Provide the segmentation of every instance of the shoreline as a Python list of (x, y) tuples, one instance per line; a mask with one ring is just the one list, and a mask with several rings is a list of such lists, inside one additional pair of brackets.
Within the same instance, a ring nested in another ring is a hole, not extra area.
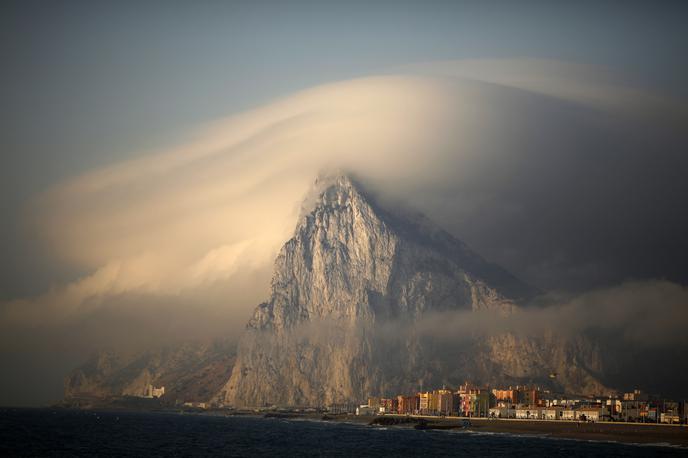
[[(635, 445), (680, 447), (682, 449), (688, 449), (688, 425), (678, 425), (608, 422), (582, 423), (571, 421), (558, 421), (536, 420), (472, 418), (454, 417), (411, 416), (389, 414), (380, 416), (291, 414), (284, 419), (323, 421), (368, 425), (372, 427), (392, 427), (402, 429), (413, 429), (462, 432), (478, 434), (482, 433), (512, 435), (600, 442), (611, 442)], [(470, 426), (464, 426), (464, 421), (470, 421)], [(420, 424), (424, 426), (415, 427)]]
[(666, 444), (683, 447), (688, 447), (688, 428), (668, 425), (622, 424), (588, 423), (564, 422), (559, 423), (551, 422), (523, 421), (515, 422), (507, 420), (485, 420), (472, 420), (473, 426), (466, 429), (470, 431), (515, 434), (545, 435), (551, 437), (582, 440), (607, 441), (634, 444)]
[(147, 413), (163, 413), (181, 415), (185, 414), (221, 417), (237, 417), (248, 416), (258, 418), (268, 418), (354, 424), (373, 428), (380, 427), (391, 427), (401, 429), (415, 429), (457, 432), (513, 435), (601, 442), (612, 442), (632, 445), (661, 446), (688, 449), (688, 425), (677, 425), (645, 423), (599, 422), (592, 423), (558, 420), (494, 419), (485, 418), (445, 417), (390, 414), (371, 416), (359, 416), (352, 414), (333, 414), (310, 412), (257, 412), (253, 410), (213, 410), (162, 408), (158, 409), (118, 408), (111, 406), (102, 406), (85, 409), (71, 407), (53, 406), (46, 409), (58, 409), (92, 411), (123, 411)]
[[(668, 425), (602, 422), (590, 423), (583, 423), (571, 421), (524, 420), (516, 419), (500, 419), (448, 417), (420, 417), (429, 423), (424, 429), (459, 430), (475, 433), (492, 433), (535, 436), (567, 439), (636, 444), (663, 444), (688, 448), (688, 426)], [(463, 421), (469, 421), (471, 426), (463, 427)]]

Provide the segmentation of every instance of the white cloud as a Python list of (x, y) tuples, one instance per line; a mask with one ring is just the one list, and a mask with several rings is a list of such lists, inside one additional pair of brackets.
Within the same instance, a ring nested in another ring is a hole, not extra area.
[[(609, 77), (592, 68), (548, 61), (476, 61), (427, 65), (411, 69), (408, 74), (371, 77), (320, 86), (279, 100), (269, 105), (216, 122), (198, 131), (193, 142), (93, 171), (60, 184), (42, 194), (31, 206), (35, 227), (59, 260), (94, 272), (40, 296), (4, 303), (4, 320), (44, 320), (46, 310), (55, 321), (71, 319), (101, 303), (103, 298), (127, 293), (174, 294), (196, 301), (199, 294), (189, 292), (220, 282), (233, 282), (232, 277), (244, 270), (259, 270), (270, 264), (281, 244), (289, 237), (298, 214), (300, 201), (319, 170), (330, 167), (351, 170), (376, 187), (382, 198), (406, 200), (430, 213), (441, 213), (448, 197), (464, 204), (451, 210), (471, 216), (496, 200), (489, 186), (509, 178), (508, 162), (518, 160), (518, 140), (538, 132), (529, 130), (558, 116), (564, 126), (570, 113), (588, 105), (592, 123), (600, 108), (600, 95), (612, 97), (614, 103), (603, 103), (604, 110), (628, 109), (641, 93), (610, 82)], [(517, 202), (499, 201), (500, 208), (519, 213)], [(567, 108), (569, 101), (576, 100), (576, 108)], [(224, 307), (234, 307), (229, 299)], [(245, 305), (238, 313), (246, 315)]]

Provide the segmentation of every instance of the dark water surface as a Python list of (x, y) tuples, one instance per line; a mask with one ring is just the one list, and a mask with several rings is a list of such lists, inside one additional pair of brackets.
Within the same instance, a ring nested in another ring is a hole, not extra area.
[(467, 456), (614, 457), (688, 456), (688, 450), (657, 446), (642, 446), (494, 434), (438, 431), (372, 427), (364, 425), (250, 417), (227, 417), (166, 413), (71, 411), (64, 410), (0, 408), (0, 457), (29, 456), (172, 456), (446, 456)]

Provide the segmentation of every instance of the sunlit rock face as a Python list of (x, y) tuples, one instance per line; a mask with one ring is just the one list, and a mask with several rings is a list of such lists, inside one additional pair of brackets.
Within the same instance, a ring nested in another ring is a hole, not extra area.
[[(565, 342), (555, 337), (548, 341), (520, 338), (513, 335), (446, 338), (452, 329), (438, 329), (445, 338), (434, 340), (432, 329), (416, 326), (433, 313), (491, 311), (502, 316), (511, 314), (537, 291), (498, 266), (488, 263), (464, 244), (423, 217), (380, 208), (355, 181), (344, 175), (320, 177), (306, 200), (293, 237), (283, 247), (276, 259), (270, 300), (258, 306), (239, 345), (237, 359), (231, 377), (216, 398), (235, 406), (286, 405), (314, 405), (361, 400), (370, 395), (390, 395), (424, 386), (461, 383), (465, 378), (484, 383), (496, 383), (545, 380), (550, 372), (571, 363), (572, 378), (582, 380), (570, 388), (599, 389), (583, 364), (572, 361)], [(550, 343), (562, 351), (553, 353)]]

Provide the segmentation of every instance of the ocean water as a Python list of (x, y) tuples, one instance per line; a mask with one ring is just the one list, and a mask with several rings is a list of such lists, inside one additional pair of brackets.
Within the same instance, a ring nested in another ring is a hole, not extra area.
[(29, 456), (41, 457), (60, 456), (148, 457), (241, 456), (362, 456), (472, 456), (615, 457), (688, 456), (688, 450), (659, 446), (644, 446), (496, 434), (480, 434), (451, 431), (422, 431), (407, 429), (373, 427), (364, 425), (301, 420), (269, 419), (257, 417), (228, 417), (166, 413), (107, 412), (1, 408), (0, 413), (0, 457)]

